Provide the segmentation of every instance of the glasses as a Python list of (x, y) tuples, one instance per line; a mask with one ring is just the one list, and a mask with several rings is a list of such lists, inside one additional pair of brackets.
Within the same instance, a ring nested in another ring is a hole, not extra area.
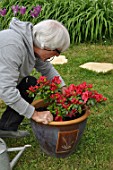
[(56, 51), (60, 56), (60, 53), (62, 52), (57, 49), (53, 50), (45, 49), (43, 50), (50, 51)]
[(58, 49), (56, 49), (52, 51), (56, 51), (60, 56), (61, 51), (58, 50)]
[(51, 62), (54, 58), (54, 57), (49, 58), (51, 59), (46, 59), (47, 62)]
[[(45, 49), (43, 50), (50, 51), (56, 51), (60, 56), (61, 51), (57, 50), (59, 49), (51, 50)], [(47, 62), (51, 62), (54, 58), (54, 56), (52, 57), (51, 58), (46, 60)]]

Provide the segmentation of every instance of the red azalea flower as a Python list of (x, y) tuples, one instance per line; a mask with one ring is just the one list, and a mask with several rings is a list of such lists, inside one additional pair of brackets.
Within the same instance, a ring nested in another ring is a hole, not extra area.
[(45, 86), (50, 86), (50, 81), (48, 80), (47, 79), (44, 83)]
[(82, 93), (82, 88), (81, 90), (80, 86), (76, 86), (76, 95), (81, 95)]
[(69, 88), (68, 88), (66, 89), (65, 90), (65, 95), (66, 97), (70, 97), (72, 92), (72, 90), (71, 92)]
[(50, 95), (50, 98), (53, 99), (58, 99), (60, 95), (61, 94), (57, 92), (55, 93)]
[(82, 93), (82, 99), (84, 102), (85, 104), (87, 102), (89, 97), (88, 96), (88, 91), (86, 91)]
[(88, 84), (87, 86), (88, 88), (92, 88), (94, 86), (92, 84)]
[(39, 87), (35, 86), (30, 86), (29, 89), (29, 91), (33, 92), (33, 93), (37, 91), (35, 90)]
[(55, 118), (55, 121), (63, 121), (62, 117), (57, 115)]
[(58, 91), (55, 95), (56, 97), (56, 99), (60, 100), (62, 95), (62, 93), (61, 95)]
[(86, 89), (87, 87), (87, 86), (86, 82), (81, 83), (83, 84), (79, 84), (79, 88), (82, 90)]
[(66, 109), (67, 110), (69, 108), (70, 104), (68, 104), (62, 103), (62, 107)]
[(94, 98), (95, 98), (97, 102), (101, 102), (103, 99), (103, 95), (101, 94), (96, 93), (94, 96)]
[(53, 91), (54, 91), (58, 88), (56, 84), (52, 82), (50, 86), (50, 90)]
[(47, 81), (47, 78), (44, 76), (40, 76), (40, 77), (37, 81), (38, 84), (43, 83)]
[(50, 97), (52, 99), (56, 98), (55, 97), (55, 94), (51, 94)]
[(108, 99), (105, 97), (103, 97), (103, 101), (106, 101)]
[(76, 98), (72, 98), (71, 101), (71, 103), (75, 104), (79, 102), (78, 101)]
[(61, 94), (57, 96), (57, 102), (60, 103), (64, 103), (66, 100), (66, 98)]
[(94, 91), (88, 91), (88, 94), (89, 98), (95, 98), (93, 97), (94, 95)]
[(67, 116), (71, 118), (74, 116), (75, 117), (77, 111), (78, 110), (74, 109), (70, 111)]
[(60, 76), (56, 76), (52, 79), (52, 83), (59, 84), (61, 83), (61, 81), (59, 77)]
[(76, 90), (76, 86), (73, 84), (72, 83), (69, 87), (69, 90), (72, 91)]

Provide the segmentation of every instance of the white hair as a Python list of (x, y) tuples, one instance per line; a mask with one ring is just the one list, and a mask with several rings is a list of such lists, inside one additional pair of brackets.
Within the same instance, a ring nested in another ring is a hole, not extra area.
[(59, 49), (63, 52), (64, 51), (69, 47), (70, 43), (70, 37), (68, 32), (66, 28), (59, 22), (55, 20), (50, 19), (42, 21), (37, 24), (33, 26), (33, 42), (35, 46), (40, 48), (43, 49), (46, 47), (46, 48), (50, 48), (52, 50)]

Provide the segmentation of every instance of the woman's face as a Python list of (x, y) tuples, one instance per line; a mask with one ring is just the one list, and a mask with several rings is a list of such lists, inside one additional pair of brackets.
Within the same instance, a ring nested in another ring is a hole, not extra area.
[(54, 56), (59, 56), (60, 54), (60, 50), (56, 49), (55, 50), (51, 50), (47, 48), (45, 49), (41, 49), (37, 47), (33, 47), (34, 49), (35, 56), (41, 57), (40, 58), (44, 61), (45, 61), (53, 57)]

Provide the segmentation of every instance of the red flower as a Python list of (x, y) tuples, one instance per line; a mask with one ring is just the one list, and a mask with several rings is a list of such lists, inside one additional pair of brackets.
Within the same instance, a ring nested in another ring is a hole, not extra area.
[(105, 97), (103, 97), (103, 101), (106, 101), (108, 99)]
[(92, 88), (94, 86), (92, 84), (88, 84), (87, 86), (88, 88)]
[(59, 103), (63, 103), (67, 100), (66, 99), (62, 94), (58, 96), (60, 97), (57, 98), (57, 102)]
[(72, 91), (76, 90), (76, 86), (73, 84), (71, 84), (68, 89), (71, 91)]
[(61, 83), (61, 81), (59, 77), (60, 76), (56, 76), (52, 79), (52, 83), (59, 84)]
[(62, 103), (62, 107), (66, 109), (67, 110), (69, 108), (70, 104), (68, 104)]
[(75, 104), (79, 101), (75, 98), (72, 98), (71, 101), (71, 103)]
[(65, 95), (66, 97), (70, 97), (72, 92), (69, 87), (66, 89), (65, 90)]
[(50, 98), (53, 99), (59, 99), (61, 95), (59, 92), (57, 92), (55, 93), (50, 95)]
[(50, 90), (53, 91), (54, 91), (58, 88), (56, 84), (52, 82), (50, 86)]
[(94, 99), (95, 98), (97, 102), (101, 102), (103, 99), (104, 98), (102, 94), (95, 93), (97, 94), (94, 95)]
[(36, 91), (38, 88), (38, 86), (30, 86), (29, 89), (29, 91), (33, 92), (37, 92)]
[(71, 118), (74, 117), (75, 117), (77, 111), (78, 110), (74, 109), (70, 111), (67, 116)]
[(63, 121), (62, 117), (57, 115), (55, 118), (55, 121)]
[(89, 97), (88, 96), (88, 91), (86, 91), (82, 93), (82, 99), (84, 102), (85, 104), (87, 102)]
[(81, 83), (83, 84), (79, 84), (79, 88), (82, 90), (84, 90), (88, 87), (87, 86), (86, 82)]
[(48, 79), (44, 76), (40, 76), (40, 77), (37, 81), (38, 84), (43, 83), (45, 83), (47, 80)]

